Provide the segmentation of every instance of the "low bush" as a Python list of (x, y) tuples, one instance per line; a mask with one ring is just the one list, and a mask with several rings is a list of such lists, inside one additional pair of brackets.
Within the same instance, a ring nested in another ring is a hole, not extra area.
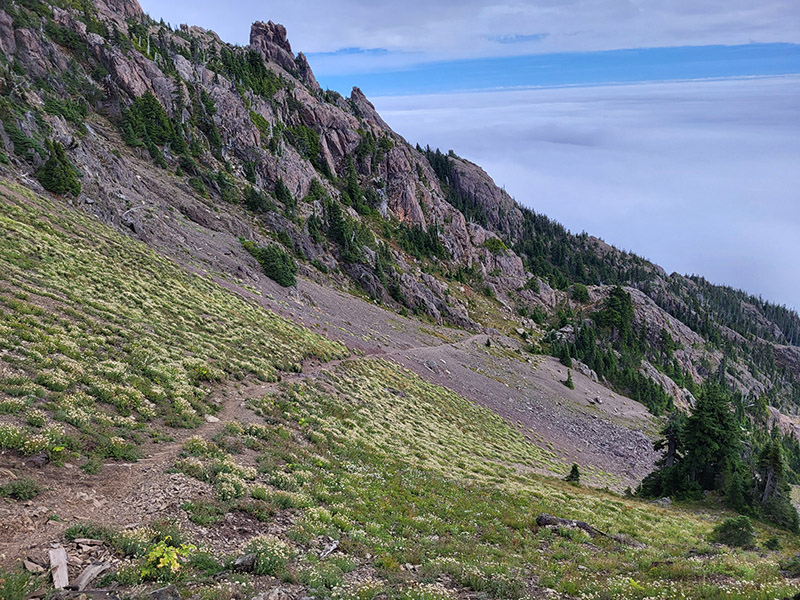
[(734, 518), (729, 518), (716, 526), (712, 533), (711, 537), (712, 541), (732, 547), (750, 548), (754, 545), (755, 532), (750, 519), (744, 515)]
[(246, 240), (242, 240), (243, 247), (254, 256), (261, 266), (267, 276), (283, 287), (288, 287), (296, 285), (296, 281), (297, 265), (293, 257), (286, 252), (282, 247), (276, 244), (271, 244), (265, 247), (261, 247), (254, 243)]
[(295, 553), (292, 547), (284, 541), (276, 537), (268, 535), (254, 537), (245, 548), (246, 552), (255, 554), (256, 558), (254, 572), (259, 575), (277, 575), (284, 571), (289, 561), (294, 557)]
[(34, 480), (30, 478), (24, 478), (0, 485), (0, 496), (7, 497), (23, 501), (32, 499), (42, 492), (41, 486)]

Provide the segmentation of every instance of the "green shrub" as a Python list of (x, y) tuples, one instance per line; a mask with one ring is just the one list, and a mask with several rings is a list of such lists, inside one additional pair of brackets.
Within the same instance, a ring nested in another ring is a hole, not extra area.
[(23, 501), (32, 499), (42, 492), (41, 486), (34, 480), (30, 478), (22, 478), (24, 479), (15, 480), (0, 486), (0, 496), (7, 497)]
[(245, 189), (244, 196), (245, 204), (248, 209), (254, 212), (269, 212), (275, 209), (275, 204), (267, 195), (251, 186), (247, 186)]
[(80, 195), (81, 185), (78, 178), (80, 174), (76, 167), (68, 159), (63, 145), (56, 141), (46, 141), (50, 154), (45, 164), (36, 171), (36, 177), (45, 189), (55, 194), (62, 195), (69, 194), (75, 196)]
[(296, 281), (297, 265), (294, 259), (280, 246), (276, 244), (271, 244), (265, 247), (259, 246), (252, 242), (246, 240), (242, 240), (242, 244), (246, 250), (252, 254), (261, 265), (266, 275), (283, 287), (287, 287), (296, 285)]
[(254, 572), (259, 575), (277, 575), (284, 571), (288, 562), (293, 557), (295, 553), (292, 547), (282, 540), (276, 537), (268, 535), (264, 535), (252, 539), (249, 544), (245, 547), (245, 552), (256, 554), (256, 560), (254, 568)]
[(575, 388), (571, 373), (571, 370), (568, 370), (568, 375), (566, 380), (562, 382), (567, 388), (572, 389), (574, 390)]
[(571, 292), (571, 298), (577, 302), (585, 303), (590, 300), (588, 289), (585, 285), (580, 283), (577, 283), (573, 285)]
[(16, 571), (7, 571), (0, 568), (0, 597), (4, 600), (24, 600), (36, 589), (36, 582), (28, 572), (20, 570)]
[(505, 254), (507, 247), (503, 241), (498, 238), (490, 237), (483, 243), (483, 247), (489, 250), (492, 254), (497, 255)]
[(565, 481), (578, 485), (580, 484), (580, 473), (578, 464), (573, 463), (569, 474), (565, 477)]
[(203, 181), (200, 177), (191, 177), (188, 181), (189, 185), (194, 190), (201, 196), (205, 198), (208, 197), (207, 191), (205, 185)]
[(732, 547), (750, 548), (754, 545), (755, 533), (751, 521), (747, 516), (743, 515), (735, 518), (729, 518), (724, 521), (715, 527), (711, 536), (712, 541)]
[(203, 500), (199, 500), (195, 502), (187, 502), (180, 507), (187, 512), (191, 521), (199, 525), (204, 526), (210, 525), (219, 521), (223, 518), (226, 512), (223, 506), (216, 502), (211, 502)]
[(776, 551), (780, 550), (782, 546), (777, 536), (771, 536), (764, 544), (765, 547), (770, 550)]
[(149, 549), (145, 557), (140, 573), (143, 579), (150, 579), (163, 582), (174, 581), (180, 576), (183, 564), (197, 549), (195, 545), (185, 544), (178, 546), (171, 544), (172, 541), (168, 535), (164, 540), (158, 542)]
[(786, 571), (786, 575), (790, 577), (796, 577), (800, 576), (800, 555), (796, 555), (787, 561), (781, 563), (780, 565), (782, 570)]
[(87, 538), (105, 540), (110, 539), (114, 534), (108, 527), (94, 523), (89, 522), (72, 525), (65, 530), (64, 536), (67, 540), (71, 541), (77, 538)]

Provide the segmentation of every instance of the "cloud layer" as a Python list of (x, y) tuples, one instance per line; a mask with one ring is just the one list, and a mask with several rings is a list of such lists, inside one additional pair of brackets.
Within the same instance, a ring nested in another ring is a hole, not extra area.
[(584, 230), (619, 247), (647, 257), (671, 271), (700, 274), (717, 283), (728, 284), (794, 307), (800, 308), (800, 114), (800, 76), (765, 79), (703, 81), (461, 94), (372, 98), (386, 122), (413, 142), (451, 150), (481, 165), (520, 202), (561, 222), (574, 231)]
[(286, 24), (294, 50), (308, 53), (327, 53), (346, 48), (383, 49), (389, 52), (354, 53), (348, 56), (321, 55), (311, 62), (318, 75), (397, 68), (425, 62), (466, 58), (667, 46), (785, 42), (800, 43), (800, 11), (795, 0), (573, 0), (445, 0), (434, 2), (426, 0), (330, 0), (299, 0), (267, 4), (258, 0), (240, 0), (230, 5), (231, 10), (221, 10), (217, 0), (175, 0), (169, 3), (141, 0), (142, 7), (157, 19), (162, 17), (173, 24), (187, 22), (213, 29), (226, 41), (247, 44), (250, 21), (269, 19)]

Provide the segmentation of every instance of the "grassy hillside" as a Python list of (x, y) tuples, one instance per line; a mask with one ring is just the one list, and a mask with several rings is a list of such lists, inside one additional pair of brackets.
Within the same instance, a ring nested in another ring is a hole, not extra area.
[(241, 299), (200, 276), (191, 274), (137, 242), (120, 235), (90, 218), (4, 182), (0, 186), (0, 418), (0, 449), (14, 449), (26, 454), (47, 453), (52, 460), (73, 452), (89, 454), (95, 461), (105, 458), (129, 459), (137, 456), (136, 443), (155, 435), (158, 422), (175, 427), (195, 427), (219, 408), (207, 402), (207, 387), (211, 382), (252, 377), (276, 381), (280, 371), (299, 371), (301, 361), (312, 356), (325, 360), (346, 356), (348, 350)]
[[(121, 531), (129, 521), (63, 523), (65, 538), (99, 537), (117, 560), (101, 585), (121, 584), (121, 596), (142, 597), (153, 587), (174, 580), (187, 596), (205, 599), (249, 597), (280, 584), (298, 597), (444, 599), (482, 592), (493, 598), (781, 598), (800, 589), (780, 574), (779, 565), (800, 549), (794, 536), (757, 524), (756, 549), (738, 550), (710, 543), (711, 529), (729, 514), (708, 505), (665, 508), (535, 475), (538, 468), (553, 466), (554, 457), (494, 414), (389, 362), (362, 358), (347, 359), (317, 373), (297, 374), (305, 357), (346, 358), (347, 349), (273, 315), (165, 259), (86, 216), (7, 183), (0, 186), (0, 325), (1, 329), (0, 446), (13, 454), (46, 453), (53, 461), (76, 460), (92, 471), (106, 458), (136, 459), (140, 442), (167, 434), (170, 427), (193, 427), (220, 407), (208, 399), (209, 385), (235, 388), (241, 378), (249, 417), (221, 424), (218, 431), (186, 440), (177, 459), (152, 467), (190, 484), (162, 516), (175, 518)], [(231, 515), (260, 523), (251, 536), (220, 545), (211, 541)], [(537, 527), (539, 513), (587, 521), (611, 536), (591, 538), (579, 529)], [(22, 598), (31, 578), (16, 571), (0, 572), (0, 598)], [(254, 573), (233, 573), (231, 562), (246, 551), (257, 555)], [(159, 556), (174, 556), (174, 569), (159, 567)], [(334, 551), (321, 558), (331, 541), (339, 542)]]

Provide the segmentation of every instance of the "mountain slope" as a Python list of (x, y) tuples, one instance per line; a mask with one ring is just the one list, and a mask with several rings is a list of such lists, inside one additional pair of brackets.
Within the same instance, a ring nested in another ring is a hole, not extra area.
[[(442, 597), (485, 591), (492, 595), (544, 597), (549, 587), (568, 597), (673, 596), (671, 578), (683, 572), (679, 590), (699, 599), (729, 585), (731, 597), (774, 597), (795, 588), (778, 577), (777, 562), (795, 550), (795, 541), (781, 533), (782, 553), (718, 553), (705, 545), (711, 524), (690, 510), (664, 511), (636, 501), (571, 487), (542, 475), (562, 477), (578, 462), (585, 483), (621, 490), (635, 486), (659, 458), (652, 448), (663, 412), (690, 407), (704, 380), (717, 380), (727, 386), (750, 449), (762, 447), (776, 421), (790, 479), (800, 472), (800, 446), (793, 434), (798, 369), (797, 314), (742, 293), (674, 274), (516, 205), (478, 166), (451, 154), (411, 147), (387, 126), (358, 88), (347, 98), (320, 89), (303, 55), (294, 56), (282, 25), (254, 23), (248, 48), (233, 47), (199, 27), (168, 28), (127, 0), (88, 2), (26, 0), (0, 3), (0, 135), (2, 184), (3, 340), (0, 398), (4, 476), (59, 482), (33, 508), (8, 501), (6, 537), (24, 529), (34, 554), (50, 539), (52, 506), (69, 519), (89, 518), (113, 529), (126, 522), (113, 503), (130, 503), (141, 526), (160, 514), (178, 519), (194, 539), (214, 545), (215, 561), (267, 531), (297, 553), (280, 575), (292, 583), (291, 594), (320, 593), (375, 576), (392, 597), (433, 597), (417, 585), (438, 579)], [(584, 519), (613, 534), (626, 533), (649, 544), (643, 553), (619, 540), (600, 543), (534, 525), (537, 511)], [(154, 461), (152, 482), (145, 461), (136, 468), (143, 489), (123, 485), (125, 462), (140, 456)], [(82, 512), (62, 500), (61, 490), (96, 491), (92, 508)], [(48, 461), (80, 465), (92, 480), (74, 482)], [(115, 574), (117, 581), (139, 582), (142, 557)], [(343, 545), (328, 561), (318, 559), (326, 535)], [(25, 542), (5, 539), (9, 559), (23, 555)], [(577, 553), (586, 570), (559, 563), (566, 553)], [(126, 552), (99, 529), (110, 557)], [(777, 532), (759, 524), (759, 544)], [(253, 577), (250, 584), (274, 588), (272, 580)], [(166, 501), (162, 483), (181, 501)], [(141, 494), (165, 499), (150, 506)], [(440, 498), (458, 499), (452, 511)]]

